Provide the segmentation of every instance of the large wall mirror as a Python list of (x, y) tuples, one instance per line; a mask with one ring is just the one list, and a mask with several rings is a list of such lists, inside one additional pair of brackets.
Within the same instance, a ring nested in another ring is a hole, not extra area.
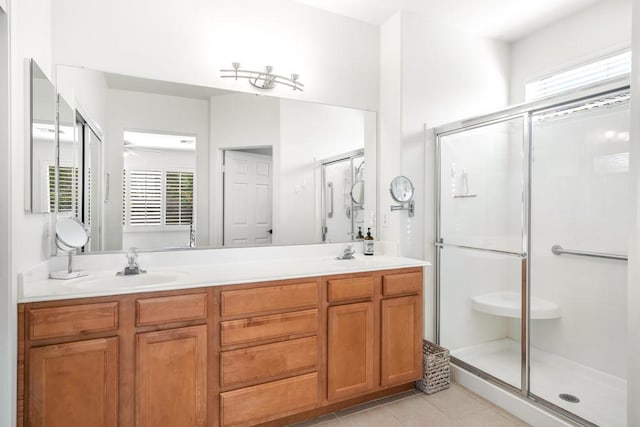
[(86, 251), (119, 251), (134, 247), (142, 249), (303, 244), (323, 242), (341, 242), (353, 240), (359, 228), (375, 227), (376, 189), (376, 113), (367, 111), (128, 76), (76, 67), (58, 65), (56, 71), (58, 92), (69, 102), (75, 143), (69, 153), (60, 145), (60, 181), (69, 173), (71, 187), (60, 186), (57, 198), (63, 214), (73, 213), (89, 228), (91, 236)]
[(51, 193), (55, 187), (54, 177), (55, 173), (56, 149), (55, 141), (56, 115), (56, 89), (35, 61), (30, 59), (26, 61), (27, 78), (30, 102), (27, 107), (29, 127), (28, 131), (29, 139), (27, 146), (25, 170), (25, 210), (35, 213), (45, 213), (53, 211)]

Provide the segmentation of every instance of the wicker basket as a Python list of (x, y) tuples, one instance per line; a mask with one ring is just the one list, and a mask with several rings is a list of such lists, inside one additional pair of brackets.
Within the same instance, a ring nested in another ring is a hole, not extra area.
[(415, 383), (416, 387), (427, 394), (432, 394), (450, 387), (450, 355), (448, 350), (425, 340), (423, 342), (423, 363), (424, 369), (423, 378)]

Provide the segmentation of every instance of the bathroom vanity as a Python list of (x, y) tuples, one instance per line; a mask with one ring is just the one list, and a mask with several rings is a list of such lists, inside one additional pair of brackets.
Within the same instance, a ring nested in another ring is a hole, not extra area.
[[(112, 426), (121, 425), (221, 426), (280, 425), (306, 419), (413, 387), (413, 381), (422, 376), (423, 296), (423, 262), (396, 257), (374, 257), (370, 260), (319, 262), (326, 275), (308, 275), (280, 271), (272, 280), (251, 281), (237, 264), (236, 282), (229, 278), (196, 283), (164, 284), (157, 288), (116, 287), (120, 278), (113, 278), (114, 287), (90, 298), (82, 287), (74, 293), (71, 285), (61, 294), (24, 297), (19, 306), (18, 425)], [(289, 268), (296, 272), (304, 262), (294, 260)], [(234, 275), (221, 270), (218, 276)]]

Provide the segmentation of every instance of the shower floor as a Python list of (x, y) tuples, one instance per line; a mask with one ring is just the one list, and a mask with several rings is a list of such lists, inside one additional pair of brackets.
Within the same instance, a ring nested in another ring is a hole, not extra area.
[[(532, 348), (531, 353), (530, 380), (532, 393), (591, 422), (601, 426), (621, 427), (626, 426), (626, 381), (619, 378), (538, 349)], [(520, 343), (510, 339), (503, 339), (452, 351), (451, 355), (492, 375), (510, 384), (520, 387)], [(579, 403), (570, 403), (558, 398), (563, 392), (580, 398)]]

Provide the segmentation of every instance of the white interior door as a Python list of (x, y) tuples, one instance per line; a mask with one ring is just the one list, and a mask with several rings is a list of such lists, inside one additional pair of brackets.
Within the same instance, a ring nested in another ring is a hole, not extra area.
[(268, 155), (256, 154), (229, 150), (225, 152), (224, 193), (224, 246), (239, 246), (259, 244), (269, 244), (272, 240), (272, 157)]

